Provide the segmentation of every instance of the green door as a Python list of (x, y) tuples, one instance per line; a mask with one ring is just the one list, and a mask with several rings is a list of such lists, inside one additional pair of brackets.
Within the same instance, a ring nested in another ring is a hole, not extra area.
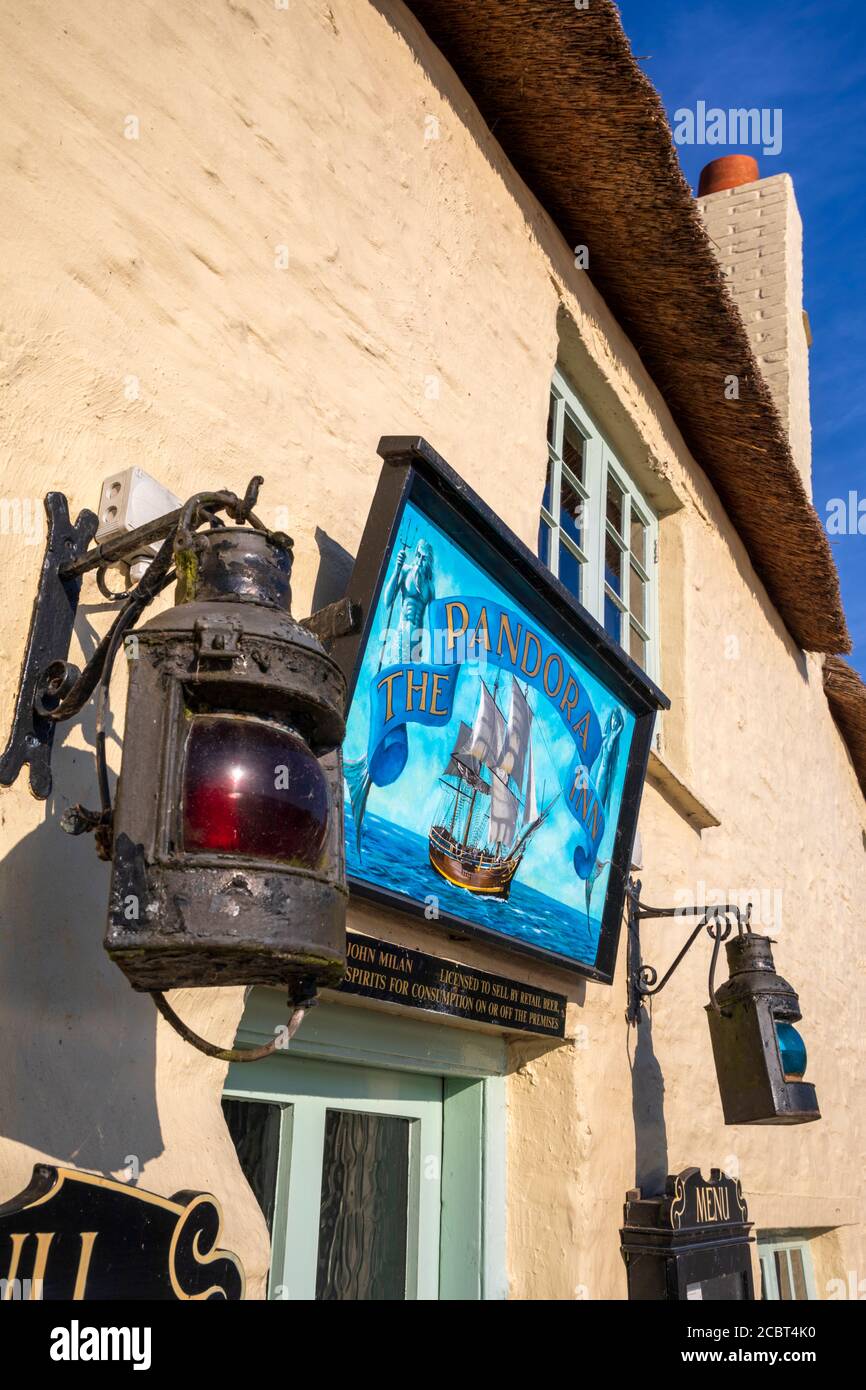
[(268, 1222), (273, 1246), (268, 1297), (296, 1300), (389, 1300), (438, 1298), (443, 1130), (443, 1079), (438, 1076), (285, 1056), (268, 1064), (266, 1093), (227, 1087), (224, 1102), (227, 1122), (248, 1178)]

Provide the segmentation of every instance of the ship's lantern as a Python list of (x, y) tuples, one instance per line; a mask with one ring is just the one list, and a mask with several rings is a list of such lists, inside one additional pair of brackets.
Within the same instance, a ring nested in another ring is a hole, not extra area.
[(113, 867), (106, 948), (136, 989), (149, 991), (233, 983), (286, 984), (298, 998), (340, 978), (344, 969), (346, 893), (342, 839), (342, 779), (338, 749), (344, 734), (345, 679), (314, 636), (293, 619), (290, 610), (291, 541), (284, 535), (240, 527), (216, 527), (179, 536), (174, 549), (178, 580), (176, 606), (137, 629), (130, 647), (130, 675), (123, 757), (113, 827)]
[(747, 931), (725, 942), (730, 978), (717, 992), (718, 1011), (708, 1004), (707, 1013), (724, 1115), (726, 1124), (798, 1124), (821, 1118), (814, 1086), (803, 1080), (807, 1061), (805, 1044), (794, 1024), (801, 1019), (798, 997), (791, 985), (776, 973), (769, 938)]

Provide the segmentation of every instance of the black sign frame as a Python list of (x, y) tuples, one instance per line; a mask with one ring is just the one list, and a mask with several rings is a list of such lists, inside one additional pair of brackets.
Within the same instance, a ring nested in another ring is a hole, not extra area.
[[(482, 940), (499, 950), (532, 956), (573, 975), (612, 984), (636, 828), (657, 710), (669, 708), (671, 702), (582, 605), (425, 440), (416, 436), (383, 436), (376, 450), (384, 462), (346, 595), (361, 610), (359, 629), (334, 640), (332, 654), (346, 676), (351, 704), (388, 567), (399, 541), (403, 512), (410, 501), (418, 503), (470, 554), (562, 643), (579, 649), (581, 661), (635, 717), (595, 965), (589, 965), (544, 947), (511, 938), (445, 911), (429, 924), (446, 930), (451, 937)], [(402, 914), (425, 918), (425, 903), (348, 874), (350, 893)]]

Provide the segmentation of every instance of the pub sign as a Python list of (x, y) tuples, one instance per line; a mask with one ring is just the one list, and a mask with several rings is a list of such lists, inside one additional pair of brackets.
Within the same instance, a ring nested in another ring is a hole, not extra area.
[(101, 1300), (240, 1301), (244, 1294), (244, 1272), (237, 1255), (219, 1247), (223, 1216), (217, 1201), (208, 1193), (184, 1191), (167, 1198), (100, 1175), (44, 1164), (36, 1164), (28, 1188), (0, 1206), (0, 1301), (97, 1301)]
[(461, 932), (541, 957), (608, 983), (612, 977), (631, 853), (656, 710), (669, 702), (598, 624), (423, 439), (384, 438), (378, 448), (385, 462), (348, 593), (363, 613), (360, 632), (336, 641), (334, 651), (350, 682), (351, 702), (345, 746), (347, 872), (351, 890)]

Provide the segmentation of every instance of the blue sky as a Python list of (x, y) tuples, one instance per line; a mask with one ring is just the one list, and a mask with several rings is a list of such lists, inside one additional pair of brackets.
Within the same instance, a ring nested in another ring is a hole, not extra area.
[[(810, 354), (814, 503), (826, 522), (830, 498), (846, 498), (851, 489), (866, 500), (864, 453), (866, 398), (862, 378), (866, 347), (866, 5), (860, 0), (685, 0), (619, 0), (623, 23), (641, 66), (660, 93), (671, 123), (676, 108), (696, 106), (781, 108), (783, 141), (777, 157), (741, 147), (678, 147), (685, 175), (695, 190), (701, 168), (713, 157), (736, 152), (755, 153), (763, 176), (784, 172), (791, 174), (804, 226), (805, 301), (815, 341)], [(854, 646), (853, 662), (866, 677), (866, 535), (829, 536), (841, 577), (844, 602)]]

